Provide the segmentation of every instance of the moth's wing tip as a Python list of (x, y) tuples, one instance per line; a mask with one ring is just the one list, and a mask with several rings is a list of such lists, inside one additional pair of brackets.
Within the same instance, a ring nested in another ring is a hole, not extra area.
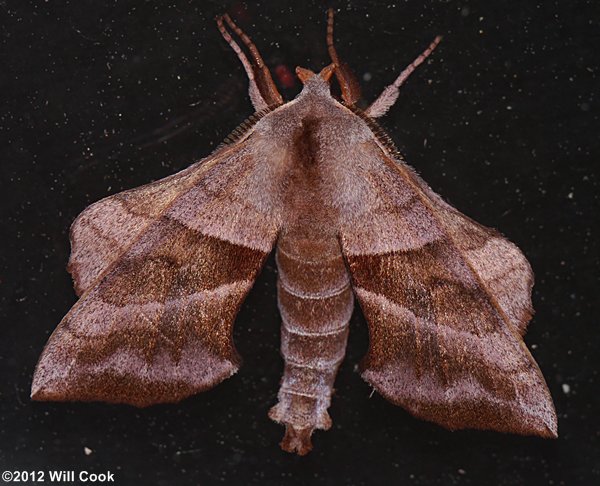
[(557, 422), (555, 418), (550, 420), (542, 420), (537, 423), (533, 424), (528, 424), (529, 426), (528, 430), (525, 433), (521, 432), (522, 435), (529, 435), (539, 437), (545, 439), (554, 439), (558, 438)]
[(30, 395), (31, 400), (36, 401), (65, 401), (64, 385), (61, 387), (59, 382), (50, 379), (47, 373), (44, 372), (44, 354), (42, 357), (36, 368), (32, 381)]
[(59, 397), (57, 397), (52, 394), (47, 392), (47, 390), (39, 388), (31, 391), (30, 397), (32, 401), (40, 402), (55, 401), (61, 401)]
[(62, 401), (62, 394), (54, 387), (50, 386), (49, 387), (47, 383), (43, 383), (38, 379), (34, 376), (31, 388), (30, 397), (32, 401)]
[(41, 387), (35, 385), (35, 381), (32, 385), (30, 392), (30, 399), (33, 401), (44, 401), (43, 395), (43, 391)]
[(542, 437), (549, 439), (557, 439), (558, 437), (557, 422), (546, 427), (546, 434)]
[(557, 415), (553, 400), (549, 390), (540, 372), (539, 374), (541, 381), (537, 386), (530, 389), (531, 394), (528, 398), (530, 403), (536, 404), (533, 414), (529, 407), (524, 406), (520, 407), (520, 416), (525, 418), (524, 423), (527, 435), (533, 435), (548, 439), (556, 439), (558, 436), (558, 424)]
[(544, 419), (538, 428), (536, 435), (548, 439), (558, 439), (558, 424), (557, 417), (552, 400), (550, 399), (548, 406), (550, 412), (548, 417)]

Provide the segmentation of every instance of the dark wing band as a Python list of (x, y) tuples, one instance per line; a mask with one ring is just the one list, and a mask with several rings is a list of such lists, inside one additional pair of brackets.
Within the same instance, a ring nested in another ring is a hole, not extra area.
[(404, 407), (414, 415), (452, 429), (477, 428), (551, 437), (556, 436), (556, 416), (550, 395), (542, 375), (521, 337), (531, 316), (530, 294), (533, 278), (529, 265), (518, 249), (496, 232), (473, 222), (443, 202), (409, 168), (386, 157), (378, 147), (371, 146), (366, 154), (361, 177), (381, 198), (365, 198), (375, 203), (347, 222), (340, 234), (343, 251), (352, 275), (354, 289), (369, 325), (370, 349), (362, 364), (363, 377), (389, 400)]
[(77, 219), (72, 231), (73, 253), (70, 264), (76, 284), (83, 295), (62, 321), (49, 340), (36, 369), (32, 387), (32, 397), (37, 400), (96, 400), (144, 406), (161, 402), (173, 402), (212, 387), (235, 372), (241, 362), (232, 342), (232, 327), (237, 312), (277, 237), (278, 225), (245, 199), (246, 187), (255, 183), (258, 163), (243, 142), (177, 175), (147, 186), (113, 196), (91, 206)]

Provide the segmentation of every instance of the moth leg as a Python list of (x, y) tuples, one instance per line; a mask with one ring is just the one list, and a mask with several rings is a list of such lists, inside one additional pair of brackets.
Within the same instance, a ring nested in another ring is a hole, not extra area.
[[(233, 21), (228, 14), (217, 18), (217, 24), (221, 34), (235, 52), (242, 63), (250, 81), (250, 85), (249, 90), (252, 103), (256, 110), (259, 111), (269, 107), (281, 105), (283, 100), (272, 78), (268, 68), (254, 43), (251, 40)], [(251, 54), (251, 62), (231, 36), (224, 25), (223, 20), (227, 25), (242, 41)]]
[(333, 27), (334, 13), (333, 8), (329, 8), (327, 14), (328, 14), (327, 31), (327, 46), (330, 57), (335, 66), (335, 74), (341, 89), (342, 98), (346, 105), (353, 106), (361, 97), (360, 86), (355, 76), (346, 63), (341, 62), (334, 46), (333, 37)]
[(365, 113), (372, 118), (377, 118), (383, 116), (396, 101), (399, 95), (399, 88), (414, 71), (418, 66), (422, 64), (438, 45), (443, 37), (437, 35), (433, 42), (410, 64), (404, 69), (392, 84), (385, 88), (379, 97), (366, 109)]

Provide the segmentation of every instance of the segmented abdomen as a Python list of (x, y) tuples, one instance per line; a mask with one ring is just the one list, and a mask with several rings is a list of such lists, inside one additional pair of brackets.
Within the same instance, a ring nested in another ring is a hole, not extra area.
[(270, 412), (270, 418), (287, 426), (282, 448), (291, 452), (306, 453), (311, 449), (310, 436), (314, 429), (328, 429), (331, 425), (331, 420), (327, 412), (333, 390), (333, 385), (338, 368), (345, 354), (349, 322), (353, 309), (353, 296), (349, 278), (337, 239), (288, 233), (281, 238), (277, 246), (278, 286), (278, 303), (282, 319), (281, 352), (285, 362), (284, 374), (278, 396), (279, 402)]

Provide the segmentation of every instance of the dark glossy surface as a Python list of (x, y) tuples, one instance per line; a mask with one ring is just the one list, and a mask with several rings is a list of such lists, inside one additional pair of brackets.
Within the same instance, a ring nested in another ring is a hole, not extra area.
[[(285, 454), (277, 446), (284, 430), (265, 416), (275, 398), (283, 366), (278, 351), (279, 319), (275, 302), (275, 267), (270, 260), (239, 315), (235, 341), (246, 361), (240, 373), (211, 391), (176, 404), (143, 409), (97, 404), (30, 403), (29, 390), (32, 372), (46, 339), (76, 299), (65, 267), (69, 252), (68, 228), (75, 216), (89, 204), (105, 196), (170, 174), (207, 155), (251, 111), (243, 70), (214, 27), (213, 17), (227, 9), (256, 40), (269, 66), (320, 68), (328, 63), (325, 46), (325, 6), (320, 2), (261, 2), (244, 10), (243, 4), (187, 1), (153, 2), (83, 2), (1, 1), (2, 108), (0, 112), (1, 210), (0, 469), (113, 471), (117, 484), (245, 484), (412, 484), (600, 485), (598, 317), (592, 312), (598, 300), (598, 152), (598, 2), (338, 2), (336, 37), (340, 53), (363, 81), (365, 100), (370, 100), (439, 33), (445, 38), (431, 60), (409, 79), (396, 106), (382, 122), (407, 158), (435, 190), (475, 220), (496, 227), (522, 248), (537, 274), (533, 300), (537, 312), (526, 339), (547, 380), (559, 414), (559, 440), (553, 441), (473, 431), (451, 432), (417, 420), (372, 393), (353, 368), (369, 344), (365, 324), (358, 312), (353, 317), (347, 358), (340, 372), (332, 408), (333, 429), (314, 434), (315, 450), (305, 459)], [(298, 85), (284, 91), (289, 100), (298, 90)]]

